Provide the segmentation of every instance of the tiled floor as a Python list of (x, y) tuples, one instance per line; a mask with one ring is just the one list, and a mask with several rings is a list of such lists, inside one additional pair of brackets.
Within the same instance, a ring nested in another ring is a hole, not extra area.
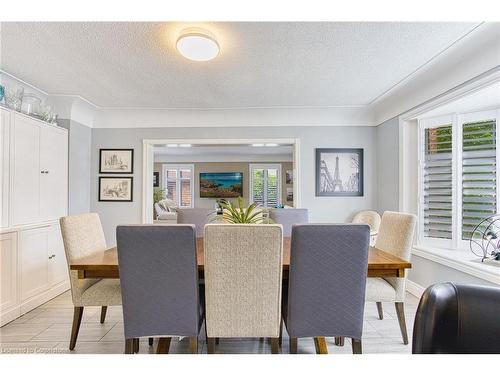
[[(0, 353), (88, 353), (96, 354), (107, 353), (121, 354), (124, 350), (123, 323), (121, 307), (109, 307), (104, 325), (99, 323), (100, 308), (85, 308), (84, 315), (76, 347), (73, 352), (68, 350), (73, 310), (70, 293), (66, 292), (5, 326), (0, 329)], [(417, 298), (408, 294), (405, 302), (407, 327), (410, 339), (410, 345), (403, 345), (398, 323), (393, 304), (384, 304), (384, 320), (379, 320), (375, 304), (367, 303), (365, 310), (365, 319), (363, 333), (363, 353), (411, 353), (411, 336), (414, 318), (418, 302)], [(270, 345), (257, 339), (221, 339), (217, 349), (217, 353), (270, 353)], [(189, 353), (189, 343), (187, 339), (172, 339), (170, 353)], [(346, 339), (345, 346), (341, 347), (333, 345), (333, 338), (327, 338), (329, 352), (333, 354), (351, 353), (350, 341)], [(314, 344), (312, 339), (299, 339), (298, 353), (315, 353)], [(153, 352), (146, 339), (142, 339), (140, 345), (140, 353)], [(202, 332), (199, 341), (199, 353), (206, 353), (206, 342)], [(289, 353), (288, 338), (285, 329), (282, 349), (282, 353)]]

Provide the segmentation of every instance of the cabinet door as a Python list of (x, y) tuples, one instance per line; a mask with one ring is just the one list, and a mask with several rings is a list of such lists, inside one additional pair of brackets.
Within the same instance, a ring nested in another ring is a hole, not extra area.
[(50, 285), (49, 280), (48, 251), (48, 240), (50, 227), (45, 227), (27, 230), (19, 232), (20, 280), (20, 300), (24, 301), (48, 289)]
[(40, 126), (40, 165), (41, 171), (40, 178), (40, 216), (42, 220), (54, 220), (66, 215), (67, 211), (67, 199), (68, 193), (67, 189), (68, 163), (68, 148), (67, 131), (49, 126)]
[(17, 233), (0, 234), (0, 311), (3, 311), (13, 307), (17, 304), (17, 246), (16, 241), (17, 237)]
[(48, 245), (49, 273), (49, 279), (51, 286), (55, 285), (67, 280), (69, 276), (67, 264), (62, 237), (60, 229), (59, 224), (55, 224), (50, 226)]
[(40, 208), (39, 204), (40, 200), (39, 193), (40, 178), (41, 174), (39, 159), (39, 148), (40, 128), (37, 122), (21, 115), (16, 114), (15, 117), (14, 125), (11, 129), (12, 134), (11, 151), (11, 171), (12, 189), (11, 194), (12, 198), (11, 203), (12, 217), (13, 225), (25, 224), (35, 222), (39, 219)]
[(10, 159), (9, 155), (10, 149), (10, 113), (8, 110), (0, 108), (0, 176), (1, 180), (0, 185), (0, 228), (4, 228), (9, 226), (9, 181), (10, 183), (9, 174), (9, 163)]

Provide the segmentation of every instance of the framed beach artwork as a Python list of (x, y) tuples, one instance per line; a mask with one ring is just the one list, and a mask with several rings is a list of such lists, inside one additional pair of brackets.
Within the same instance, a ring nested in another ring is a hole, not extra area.
[(100, 149), (99, 164), (99, 173), (104, 174), (133, 174), (133, 157), (134, 149)]
[(101, 202), (132, 202), (133, 198), (133, 177), (99, 177), (99, 195), (98, 200)]
[(316, 149), (316, 196), (363, 196), (363, 149), (347, 148), (324, 148), (320, 149)]

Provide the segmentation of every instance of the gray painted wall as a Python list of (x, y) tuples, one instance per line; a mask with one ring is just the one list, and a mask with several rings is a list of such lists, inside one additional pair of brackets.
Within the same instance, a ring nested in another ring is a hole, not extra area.
[(377, 207), (379, 212), (390, 211), (398, 211), (399, 207), (399, 121), (397, 117), (383, 123), (377, 127), (377, 188), (378, 192)]
[(433, 261), (417, 256), (412, 256), (412, 268), (408, 274), (408, 279), (426, 288), (427, 287), (433, 284), (443, 282), (452, 282), (492, 286), (499, 286), (476, 277), (457, 270)]
[(73, 120), (64, 119), (58, 121), (59, 124), (69, 130), (69, 161), (68, 165), (69, 171), (68, 176), (69, 180), (68, 183), (69, 190), (68, 205), (68, 214), (73, 215), (90, 212), (90, 203), (91, 159), (91, 153), (92, 129)]
[[(266, 127), (260, 126), (232, 128), (225, 127), (215, 128), (141, 128), (113, 129), (105, 128), (92, 130), (91, 171), (91, 211), (99, 213), (102, 221), (108, 245), (115, 245), (115, 229), (118, 224), (129, 223), (139, 223), (141, 219), (142, 185), (142, 139), (174, 138), (178, 139), (201, 138), (221, 139), (226, 138), (300, 138), (301, 205), (310, 209), (311, 221), (322, 222), (348, 222), (357, 211), (377, 208), (377, 144), (376, 139), (377, 129), (373, 127)], [(364, 149), (364, 197), (315, 197), (315, 148), (327, 148), (329, 147), (348, 147)], [(134, 148), (134, 193), (133, 202), (98, 202), (98, 158), (99, 149), (108, 147), (127, 148)]]

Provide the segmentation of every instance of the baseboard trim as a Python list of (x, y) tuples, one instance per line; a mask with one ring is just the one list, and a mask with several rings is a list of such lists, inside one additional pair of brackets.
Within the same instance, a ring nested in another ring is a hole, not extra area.
[(20, 317), (20, 308), (18, 305), (6, 310), (2, 311), (0, 314), (0, 327), (2, 327), (12, 321)]
[(70, 288), (69, 280), (68, 280), (56, 285), (48, 290), (33, 297), (25, 301), (20, 304), (20, 311), (21, 315), (23, 315), (37, 307), (45, 303), (66, 291)]
[(419, 298), (421, 297), (426, 288), (425, 288), (419, 284), (407, 279), (406, 282), (406, 288), (407, 292)]

